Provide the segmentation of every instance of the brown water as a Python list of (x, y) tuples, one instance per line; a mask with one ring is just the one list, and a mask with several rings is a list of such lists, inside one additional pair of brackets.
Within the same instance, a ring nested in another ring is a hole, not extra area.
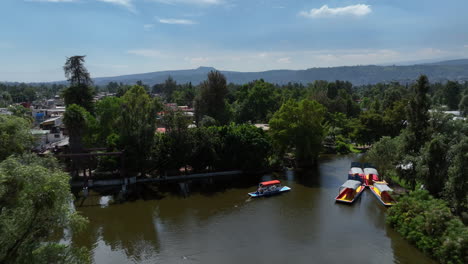
[(304, 263), (433, 263), (413, 246), (408, 243), (385, 223), (386, 208), (380, 205), (367, 189), (354, 205), (335, 204), (334, 199), (338, 192), (338, 188), (345, 180), (350, 163), (355, 157), (334, 157), (322, 160), (318, 169), (305, 172), (296, 172), (288, 171), (283, 174), (262, 176), (263, 180), (278, 178), (282, 179), (284, 184), (292, 188), (291, 192), (268, 198), (248, 199), (247, 192), (257, 189), (254, 182), (245, 187), (227, 188), (217, 192), (196, 192), (185, 198), (175, 194), (163, 194), (162, 199), (143, 200), (107, 205), (106, 197), (91, 197), (84, 206), (76, 208), (91, 220), (88, 230), (72, 240), (74, 244), (91, 249), (95, 263)]

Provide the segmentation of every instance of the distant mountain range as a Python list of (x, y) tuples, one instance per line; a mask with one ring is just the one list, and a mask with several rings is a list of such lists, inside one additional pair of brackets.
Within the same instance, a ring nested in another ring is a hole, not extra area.
[[(272, 83), (281, 84), (286, 84), (289, 82), (310, 83), (316, 80), (324, 80), (329, 81), (342, 80), (349, 81), (355, 85), (374, 84), (380, 82), (391, 82), (396, 81), (402, 83), (410, 83), (414, 81), (422, 74), (426, 74), (431, 82), (443, 82), (448, 80), (461, 81), (468, 81), (468, 59), (460, 59), (456, 60), (451, 60), (411, 65), (393, 65), (379, 66), (375, 65), (359, 66), (351, 66), (312, 68), (304, 70), (273, 70), (258, 72), (246, 72), (226, 71), (220, 70), (226, 77), (229, 83), (243, 84), (254, 80), (261, 79)], [(144, 83), (149, 85), (153, 85), (157, 83), (162, 83), (170, 76), (179, 83), (186, 83), (190, 82), (197, 84), (207, 79), (207, 73), (216, 69), (211, 67), (200, 67), (196, 69), (182, 70), (164, 71), (108, 77), (93, 78), (96, 85), (105, 85), (110, 82), (120, 82), (126, 84), (133, 84), (140, 80)]]

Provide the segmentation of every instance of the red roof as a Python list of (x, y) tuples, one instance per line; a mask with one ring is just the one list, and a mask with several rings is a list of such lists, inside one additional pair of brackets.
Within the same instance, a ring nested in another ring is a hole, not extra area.
[(267, 181), (259, 183), (263, 186), (273, 185), (276, 184), (280, 184), (280, 181), (278, 180), (274, 180), (270, 181)]

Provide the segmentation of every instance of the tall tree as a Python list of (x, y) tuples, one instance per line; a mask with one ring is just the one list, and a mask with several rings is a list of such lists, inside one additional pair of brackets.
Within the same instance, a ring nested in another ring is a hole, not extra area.
[(444, 142), (442, 136), (437, 136), (427, 143), (421, 151), (421, 162), (419, 171), (419, 175), (418, 175), (424, 184), (426, 189), (433, 195), (437, 197), (439, 196), (443, 188), (445, 180), (447, 179), (447, 173), (449, 162), (447, 158), (448, 146)]
[(269, 123), (273, 142), (281, 155), (289, 151), (294, 151), (299, 166), (307, 166), (315, 164), (321, 149), (326, 130), (324, 124), (324, 116), (326, 111), (324, 107), (315, 101), (309, 100), (303, 100), (299, 102), (291, 100), (282, 105), (280, 109), (275, 113)]
[(92, 85), (92, 80), (91, 80), (89, 72), (87, 70), (84, 65), (85, 59), (86, 56), (73, 56), (68, 58), (67, 58), (66, 62), (63, 68), (65, 73), (65, 76), (70, 83), (71, 86), (78, 86), (83, 85), (88, 86)]
[(429, 113), (428, 111), (430, 107), (430, 101), (428, 97), (429, 85), (428, 79), (425, 75), (421, 75), (418, 80), (414, 88), (414, 92), (413, 96), (410, 101), (408, 107), (408, 125), (409, 135), (408, 139), (406, 143), (406, 149), (414, 153), (417, 153), (423, 144), (427, 141), (428, 137)]
[(70, 83), (70, 87), (63, 91), (63, 95), (64, 99), (66, 105), (76, 104), (83, 107), (90, 112), (93, 112), (93, 99), (94, 91), (91, 86), (92, 82), (90, 75), (84, 65), (85, 56), (73, 56), (68, 58), (63, 68), (67, 79)]
[(461, 113), (461, 115), (466, 117), (467, 115), (468, 117), (468, 95), (465, 95), (460, 101), (459, 105), (459, 109)]
[(121, 109), (122, 113), (119, 124), (120, 130), (120, 141), (125, 153), (126, 164), (130, 170), (130, 173), (137, 174), (145, 171), (150, 154), (151, 149), (153, 145), (156, 123), (156, 113), (161, 110), (161, 105), (157, 99), (152, 100), (143, 87), (135, 85), (129, 90), (125, 94), (122, 98), (122, 105)]
[(208, 75), (208, 79), (201, 84), (200, 93), (199, 97), (196, 100), (195, 108), (196, 122), (200, 121), (205, 115), (212, 117), (221, 124), (226, 124), (229, 120), (229, 113), (228, 106), (226, 101), (226, 97), (229, 92), (226, 85), (226, 79), (224, 75), (217, 71), (211, 71)]
[(83, 137), (85, 133), (87, 126), (87, 112), (84, 108), (80, 106), (75, 104), (70, 104), (67, 108), (64, 114), (63, 120), (69, 134), (69, 139), (70, 151), (73, 153), (79, 153), (83, 152)]
[(447, 105), (450, 111), (451, 110), (457, 110), (460, 100), (460, 93), (461, 89), (459, 83), (451, 81), (448, 81), (445, 87), (445, 97)]

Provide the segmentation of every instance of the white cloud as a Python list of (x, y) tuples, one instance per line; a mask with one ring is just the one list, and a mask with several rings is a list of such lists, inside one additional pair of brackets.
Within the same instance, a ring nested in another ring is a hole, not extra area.
[(143, 26), (144, 30), (149, 30), (153, 28), (154, 26), (154, 24), (146, 24), (144, 25)]
[(291, 63), (291, 58), (289, 57), (282, 57), (284, 58), (280, 58), (276, 61), (279, 63), (287, 64)]
[(161, 19), (158, 19), (159, 22), (165, 24), (176, 24), (187, 25), (191, 25), (196, 24), (196, 22), (191, 20), (185, 19), (175, 19), (171, 18), (165, 19), (159, 18)]
[(136, 12), (135, 7), (134, 8), (132, 1), (134, 0), (96, 0), (98, 1), (113, 4), (118, 5), (124, 7), (133, 12)]
[(134, 49), (136, 50), (131, 50), (127, 51), (127, 53), (139, 56), (147, 57), (152, 58), (161, 57), (162, 55), (162, 54), (159, 50), (147, 49)]
[(360, 4), (352, 5), (343, 7), (329, 8), (328, 5), (324, 5), (318, 9), (314, 8), (309, 11), (303, 11), (298, 14), (305, 17), (314, 18), (330, 17), (343, 16), (354, 16), (358, 17), (367, 15), (372, 12), (370, 5)]
[(77, 2), (77, 0), (26, 0), (26, 2), (43, 2), (58, 3), (73, 2)]
[(152, 0), (152, 1), (161, 3), (174, 5), (179, 4), (183, 4), (202, 5), (216, 5), (221, 4), (225, 1), (221, 0)]

